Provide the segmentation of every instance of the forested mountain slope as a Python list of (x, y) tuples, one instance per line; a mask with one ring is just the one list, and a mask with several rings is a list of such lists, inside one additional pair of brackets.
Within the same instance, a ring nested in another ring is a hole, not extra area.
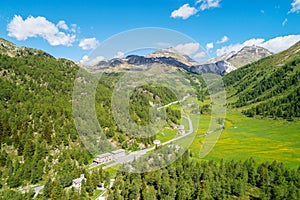
[(224, 81), (228, 92), (228, 102), (230, 106), (242, 109), (244, 114), (248, 116), (260, 115), (266, 117), (291, 119), (296, 117), (300, 117), (300, 42), (299, 42), (287, 50), (278, 54), (268, 57), (232, 72), (224, 77)]
[[(64, 59), (57, 59), (43, 51), (23, 47), (19, 48), (7, 41), (0, 39), (0, 139), (1, 143), (0, 156), (0, 165), (1, 173), (0, 186), (5, 189), (44, 182), (49, 177), (55, 178), (62, 189), (71, 185), (73, 179), (78, 177), (91, 157), (90, 153), (81, 145), (81, 141), (76, 130), (72, 110), (72, 96), (74, 83), (79, 67), (71, 61)], [(114, 86), (123, 73), (113, 73), (111, 74), (104, 74), (99, 83), (96, 95), (96, 111), (99, 122), (109, 140), (113, 143), (115, 148), (138, 149), (140, 144), (151, 144), (156, 137), (141, 141), (134, 141), (132, 145), (128, 147), (127, 142), (132, 139), (118, 129), (111, 113), (111, 97)], [(176, 100), (175, 96), (166, 89), (155, 86), (146, 86), (136, 90), (131, 99), (130, 106), (132, 118), (141, 125), (149, 123), (148, 111), (150, 106), (149, 102), (166, 104)], [(177, 123), (180, 118), (180, 111), (167, 109), (168, 123)]]
[(62, 187), (70, 185), (72, 180), (80, 175), (80, 166), (87, 163), (90, 157), (87, 151), (82, 150), (76, 131), (72, 117), (71, 109), (72, 105), (71, 100), (73, 87), (73, 83), (78, 67), (73, 62), (63, 59), (56, 59), (41, 51), (23, 48), (23, 56), (18, 56), (0, 54), (0, 129), (1, 151), (0, 159), (1, 177), (1, 185), (4, 189), (17, 187), (22, 185), (35, 184), (40, 182), (51, 176), (56, 178)]

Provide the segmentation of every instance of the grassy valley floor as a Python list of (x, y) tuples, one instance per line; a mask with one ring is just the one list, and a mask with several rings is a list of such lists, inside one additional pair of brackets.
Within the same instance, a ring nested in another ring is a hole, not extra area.
[[(282, 162), (288, 166), (294, 168), (298, 167), (300, 163), (300, 138), (299, 134), (300, 126), (300, 122), (288, 122), (284, 120), (261, 119), (255, 118), (248, 118), (236, 111), (229, 111), (227, 114), (225, 124), (225, 129), (222, 133), (218, 141), (213, 149), (204, 159), (207, 160), (213, 160), (217, 161), (222, 159), (227, 160), (245, 160), (251, 157), (255, 159), (258, 162), (275, 161)], [(201, 115), (199, 128), (196, 136), (190, 148), (193, 155), (197, 158), (204, 139), (201, 135), (205, 134), (211, 117), (207, 115)]]

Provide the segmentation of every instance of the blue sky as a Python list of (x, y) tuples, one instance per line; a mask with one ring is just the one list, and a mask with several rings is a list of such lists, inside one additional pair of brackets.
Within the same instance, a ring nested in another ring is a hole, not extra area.
[(20, 46), (26, 46), (41, 49), (57, 57), (63, 57), (79, 61), (83, 56), (87, 55), (100, 43), (115, 34), (135, 28), (150, 27), (159, 27), (171, 29), (184, 33), (195, 40), (213, 57), (234, 50), (238, 50), (246, 45), (256, 44), (267, 48), (275, 52), (281, 51), (300, 39), (300, 30), (299, 26), (300, 16), (300, 0), (127, 0), (118, 1), (110, 0), (37, 0), (0, 0), (0, 37), (13, 42)]

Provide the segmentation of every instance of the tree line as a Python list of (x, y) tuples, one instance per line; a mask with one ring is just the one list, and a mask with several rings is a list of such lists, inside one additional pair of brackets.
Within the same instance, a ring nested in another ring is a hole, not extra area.
[(192, 199), (190, 200), (199, 199), (266, 199), (288, 199), (295, 200), (300, 198), (300, 168), (296, 169), (291, 169), (287, 168), (281, 163), (275, 161), (271, 163), (264, 163), (258, 164), (251, 158), (243, 162), (239, 161), (222, 161), (218, 162), (212, 161), (196, 161), (191, 158), (187, 151), (182, 157), (168, 167), (156, 171), (139, 174), (134, 173), (118, 172), (116, 176), (116, 180), (113, 186), (109, 191), (108, 200), (138, 199), (152, 200), (157, 199)]

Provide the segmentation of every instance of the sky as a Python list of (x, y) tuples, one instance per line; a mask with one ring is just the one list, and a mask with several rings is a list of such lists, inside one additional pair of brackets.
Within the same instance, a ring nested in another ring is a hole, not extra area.
[[(201, 47), (213, 58), (232, 51), (237, 51), (248, 45), (256, 45), (264, 47), (276, 53), (286, 49), (300, 39), (300, 0), (126, 0), (25, 0), (0, 0), (0, 37), (10, 41), (18, 45), (41, 49), (61, 59), (61, 57), (83, 62), (96, 47), (114, 35), (128, 30), (146, 27), (159, 27), (174, 30), (193, 38), (196, 42), (189, 44), (183, 44), (179, 46), (191, 53), (191, 57), (202, 56), (192, 51)], [(119, 56), (125, 55), (122, 51)]]

